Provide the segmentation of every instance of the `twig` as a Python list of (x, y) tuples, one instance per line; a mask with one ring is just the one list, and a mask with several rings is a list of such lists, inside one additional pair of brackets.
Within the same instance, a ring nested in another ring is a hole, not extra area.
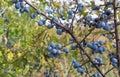
[(82, 39), (83, 40), (79, 42), (82, 43), (92, 32), (92, 30), (93, 32), (95, 28), (92, 28), (89, 33), (85, 35), (86, 36)]
[(77, 6), (74, 13), (70, 26), (70, 27), (73, 33), (73, 23), (75, 19), (75, 16), (78, 8), (78, 4)]
[[(115, 36), (116, 42), (116, 53), (118, 61), (118, 68), (120, 65), (120, 55), (119, 42), (119, 38), (118, 31), (117, 26), (118, 28), (117, 23), (117, 15), (116, 4), (116, 0), (113, 1), (114, 14), (114, 20), (115, 30), (115, 34), (116, 38)], [(120, 77), (120, 73), (119, 71), (119, 75)]]
[(112, 67), (112, 68), (108, 70), (108, 71), (104, 73), (106, 75), (107, 74), (115, 68), (116, 67)]
[(67, 77), (69, 77), (69, 76), (73, 63), (71, 63), (70, 68), (68, 70)]

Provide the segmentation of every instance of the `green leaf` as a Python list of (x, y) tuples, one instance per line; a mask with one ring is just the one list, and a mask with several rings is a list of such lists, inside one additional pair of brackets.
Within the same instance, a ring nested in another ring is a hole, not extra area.
[(30, 68), (30, 66), (28, 65), (26, 65), (24, 71), (23, 70), (23, 75), (26, 75), (28, 72)]

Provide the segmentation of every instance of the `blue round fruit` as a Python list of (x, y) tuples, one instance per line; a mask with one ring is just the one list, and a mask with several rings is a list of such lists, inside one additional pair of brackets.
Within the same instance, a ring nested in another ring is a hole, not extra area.
[(78, 11), (81, 12), (83, 8), (82, 7), (78, 7)]
[(97, 28), (100, 28), (105, 26), (105, 22), (102, 21), (98, 23), (100, 24), (97, 25)]
[(55, 47), (55, 43), (53, 41), (52, 43), (51, 41), (50, 46), (54, 48)]
[(48, 24), (47, 27), (49, 29), (53, 28), (53, 24)]
[(52, 49), (51, 45), (50, 47), (49, 45), (47, 48), (48, 51), (51, 51)]
[(36, 10), (37, 14), (40, 14), (42, 12), (38, 9)]
[(84, 74), (82, 73), (84, 73), (84, 69), (80, 67), (78, 69), (77, 67), (77, 72)]
[(33, 13), (31, 14), (30, 15), (31, 19), (35, 19), (35, 14)]
[(42, 26), (43, 24), (42, 20), (41, 22), (40, 20), (38, 23), (39, 26)]
[(80, 63), (76, 61), (73, 63), (73, 67), (76, 68), (80, 67)]
[(21, 8), (20, 3), (21, 2), (17, 2), (16, 4), (15, 2), (15, 7), (16, 9), (20, 9)]
[(71, 11), (70, 9), (68, 12), (68, 15), (72, 15), (73, 13), (72, 9)]
[(57, 44), (56, 47), (56, 49), (61, 49), (62, 47), (62, 45), (61, 44)]
[(56, 33), (59, 35), (61, 35), (63, 33), (62, 29), (57, 29)]
[(25, 12), (30, 12), (30, 7), (25, 7)]
[(110, 31), (111, 30), (109, 25), (107, 24), (102, 28), (105, 30)]
[(69, 53), (71, 51), (67, 48), (63, 49), (64, 52)]
[(68, 15), (68, 19), (72, 19), (73, 16), (72, 15)]
[(71, 49), (74, 50), (78, 47), (75, 45), (71, 45)]

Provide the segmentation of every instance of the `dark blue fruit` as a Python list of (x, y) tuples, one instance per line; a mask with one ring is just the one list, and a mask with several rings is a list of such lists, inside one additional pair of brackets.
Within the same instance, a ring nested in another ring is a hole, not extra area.
[(25, 12), (30, 12), (30, 7), (25, 7)]
[(76, 61), (73, 63), (73, 67), (76, 68), (80, 67), (80, 63)]
[(94, 6), (93, 5), (92, 10), (99, 10), (100, 8), (100, 6)]
[(61, 35), (63, 33), (62, 29), (57, 29), (56, 33), (59, 35)]
[(42, 12), (38, 9), (36, 10), (37, 14), (40, 14)]
[(33, 13), (31, 14), (30, 15), (31, 19), (35, 19), (35, 14)]
[(12, 0), (13, 3), (16, 3), (18, 1), (16, 0)]
[(20, 11), (20, 13), (24, 13), (25, 9), (24, 11), (24, 8), (21, 8)]
[(42, 26), (43, 24), (42, 20), (41, 22), (40, 20), (38, 23), (39, 26)]
[(71, 51), (67, 48), (63, 49), (64, 52), (69, 53)]
[(54, 48), (52, 51), (53, 54), (56, 54), (57, 52), (56, 48), (55, 50)]
[(20, 9), (21, 8), (20, 3), (21, 2), (17, 2), (16, 4), (15, 2), (15, 7), (16, 9)]
[(80, 67), (78, 69), (77, 67), (77, 72), (84, 74), (82, 73), (84, 73), (84, 69)]
[(82, 7), (78, 7), (78, 11), (81, 12), (83, 8)]
[(71, 11), (70, 9), (68, 12), (68, 15), (72, 15), (73, 13), (72, 9)]
[(47, 27), (48, 29), (53, 28), (53, 24), (48, 24)]
[(57, 44), (56, 47), (57, 49), (61, 49), (62, 47), (62, 45), (61, 44)]
[(68, 15), (68, 19), (72, 19), (72, 15)]
[(71, 49), (74, 50), (78, 47), (75, 45), (71, 45)]
[(55, 47), (55, 43), (53, 42), (51, 42), (50, 45), (51, 47)]
[(102, 28), (105, 30), (110, 31), (111, 30), (109, 25), (107, 24)]
[(51, 51), (52, 49), (51, 45), (50, 47), (49, 45), (47, 48), (48, 51)]
[(97, 27), (98, 28), (104, 27), (105, 26), (105, 22), (101, 21), (101, 23), (100, 21)]
[(20, 2), (20, 6), (23, 8), (25, 5), (25, 3), (24, 2)]
[(106, 12), (106, 15), (110, 15), (112, 13), (111, 10), (106, 10), (105, 14)]

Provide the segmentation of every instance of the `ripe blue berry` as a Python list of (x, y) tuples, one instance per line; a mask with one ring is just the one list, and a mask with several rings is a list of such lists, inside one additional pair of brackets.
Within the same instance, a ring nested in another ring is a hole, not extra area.
[(116, 48), (116, 44), (113, 44), (113, 47)]
[(30, 7), (25, 7), (25, 12), (30, 12)]
[(63, 33), (62, 29), (57, 29), (56, 33), (59, 35), (61, 35)]
[(26, 10), (23, 8), (22, 8), (20, 9), (20, 13), (22, 13)]
[(100, 20), (99, 18), (95, 18), (94, 21), (97, 22)]
[(16, 0), (12, 0), (13, 3), (16, 3), (18, 1)]
[(48, 29), (53, 28), (53, 24), (48, 24), (47, 27)]
[(71, 51), (67, 48), (63, 49), (64, 52), (69, 53)]
[(58, 55), (61, 54), (61, 50), (57, 50), (57, 53)]
[(25, 4), (24, 2), (20, 2), (21, 9), (22, 8), (26, 5)]
[(93, 73), (93, 77), (101, 77), (103, 76), (99, 73), (95, 73), (94, 75)]
[(75, 59), (72, 61), (73, 63), (77, 62)]
[(42, 26), (43, 24), (42, 20), (41, 22), (40, 20), (38, 23), (39, 26)]
[(51, 45), (50, 47), (49, 45), (47, 48), (48, 51), (51, 51), (52, 49)]
[(69, 40), (73, 42), (75, 40), (71, 37)]
[(41, 13), (39, 9), (36, 10), (37, 14), (40, 14)]
[(106, 12), (106, 15), (110, 15), (112, 13), (111, 10), (106, 10), (105, 14)]
[(82, 74), (84, 73), (84, 69), (80, 67), (78, 67), (77, 69), (77, 73), (78, 72)]
[(73, 67), (76, 68), (80, 67), (80, 63), (76, 61), (73, 63)]
[(111, 30), (109, 25), (107, 24), (102, 28), (105, 30), (110, 31)]
[(63, 18), (63, 14), (60, 14), (60, 18), (64, 19)]
[(68, 12), (68, 15), (72, 15), (73, 13), (72, 9), (71, 11), (70, 9)]
[(53, 54), (56, 54), (57, 52), (56, 48), (55, 50), (54, 48), (52, 51)]
[(78, 47), (75, 45), (71, 45), (71, 49), (74, 50)]
[(51, 19), (55, 22), (58, 22), (58, 19), (54, 17)]
[(31, 14), (30, 15), (31, 19), (35, 19), (35, 14), (33, 13)]
[(98, 25), (97, 27), (100, 28), (105, 26), (105, 22), (101, 21)]
[(78, 7), (78, 11), (81, 12), (83, 8), (82, 7)]
[(68, 15), (68, 19), (72, 19), (72, 15)]
[(92, 44), (88, 43), (87, 45), (89, 48), (93, 48)]
[(94, 6), (93, 5), (92, 10), (99, 10), (100, 8), (100, 6)]
[(93, 50), (97, 49), (99, 47), (97, 45), (93, 44), (92, 47)]
[(50, 46), (54, 48), (55, 47), (55, 43), (53, 41), (52, 43), (51, 41)]
[(112, 58), (112, 61), (113, 63), (117, 63), (118, 61), (116, 58)]
[(92, 21), (91, 20), (91, 18), (87, 17), (85, 17), (85, 21), (88, 22)]
[(101, 40), (97, 42), (101, 45), (103, 44), (103, 41)]
[(61, 49), (62, 47), (62, 45), (61, 44), (57, 44), (56, 47), (56, 49)]
[(17, 2), (16, 4), (15, 2), (15, 7), (16, 9), (20, 9), (21, 8), (20, 3), (21, 2)]

